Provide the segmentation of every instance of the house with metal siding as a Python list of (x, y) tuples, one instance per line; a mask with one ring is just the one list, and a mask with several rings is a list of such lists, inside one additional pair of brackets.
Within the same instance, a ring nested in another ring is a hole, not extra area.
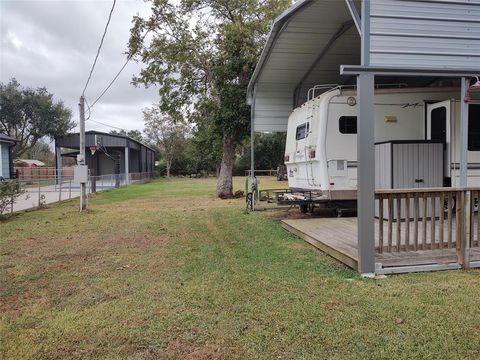
[(8, 179), (13, 177), (13, 168), (11, 156), (11, 149), (16, 143), (15, 139), (12, 138), (3, 134), (0, 134), (0, 177), (5, 178), (3, 179)]

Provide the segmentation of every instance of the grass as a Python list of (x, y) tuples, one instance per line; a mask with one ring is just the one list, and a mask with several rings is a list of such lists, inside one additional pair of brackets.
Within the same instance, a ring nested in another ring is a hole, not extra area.
[[(74, 359), (95, 358), (118, 359), (259, 359), (480, 359), (480, 272), (471, 270), (392, 276), (382, 280), (366, 280), (283, 230), (273, 216), (264, 213), (246, 214), (244, 200), (217, 200), (214, 196), (214, 179), (178, 179), (133, 186), (98, 194), (91, 200), (89, 212), (78, 214), (76, 201), (53, 205), (41, 210), (20, 214), (0, 223), (1, 269), (1, 355), (3, 359)], [(274, 182), (264, 181), (262, 187), (285, 186)], [(244, 189), (243, 178), (235, 182), (236, 189)]]

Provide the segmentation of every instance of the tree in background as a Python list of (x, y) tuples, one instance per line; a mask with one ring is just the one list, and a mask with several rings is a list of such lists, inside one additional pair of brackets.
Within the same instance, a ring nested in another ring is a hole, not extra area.
[[(286, 133), (278, 132), (280, 133), (269, 133), (257, 134), (255, 138), (255, 142), (254, 146), (255, 152), (254, 164), (256, 169), (267, 170), (273, 170), (284, 163), (283, 158), (285, 150), (286, 137)], [(250, 143), (246, 141), (245, 142), (235, 164), (235, 171), (236, 175), (244, 175), (245, 170), (250, 170), (250, 160), (251, 156), (250, 149)]]
[(271, 22), (281, 11), (291, 4), (291, 0), (181, 0), (177, 3), (167, 0), (154, 0), (152, 4), (152, 14), (150, 18), (144, 19), (138, 16), (134, 17), (129, 46), (129, 54), (146, 65), (138, 77), (134, 78), (134, 83), (148, 85), (159, 84), (160, 110), (169, 115), (172, 120), (186, 119), (209, 130), (212, 139), (220, 139), (222, 156), (217, 183), (217, 197), (226, 198), (233, 196), (232, 176), (236, 148), (249, 135), (250, 117), (250, 110), (246, 103), (246, 89), (261, 50)]
[(143, 111), (145, 124), (145, 129), (144, 131), (148, 141), (156, 147), (161, 157), (165, 160), (166, 166), (166, 172), (167, 178), (170, 178), (170, 171), (172, 163), (184, 155), (186, 139), (189, 135), (190, 131), (190, 126), (182, 120), (175, 121), (170, 117), (162, 113), (158, 106), (153, 106)]
[(52, 140), (56, 137), (65, 135), (69, 131), (74, 128), (75, 124), (71, 119), (72, 115), (71, 110), (65, 107), (62, 101), (55, 101), (52, 94), (48, 92), (45, 88), (23, 88), (13, 77), (8, 84), (0, 83), (0, 132), (5, 134), (17, 140), (17, 144), (12, 151), (12, 157), (17, 158), (34, 147), (42, 138), (47, 137)]
[(145, 140), (141, 131), (139, 130), (128, 130), (128, 131), (121, 129), (123, 130), (112, 130), (111, 129), (110, 134), (118, 135), (122, 135), (127, 136), (142, 143), (145, 141)]
[(39, 140), (34, 146), (25, 151), (24, 156), (29, 159), (33, 159), (38, 160), (44, 162), (46, 166), (53, 167), (55, 166), (55, 155), (51, 149), (49, 144), (42, 140)]

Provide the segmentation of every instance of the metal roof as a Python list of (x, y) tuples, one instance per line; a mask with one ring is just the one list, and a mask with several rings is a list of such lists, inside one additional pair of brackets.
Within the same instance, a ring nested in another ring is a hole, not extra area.
[(39, 160), (31, 159), (16, 159), (12, 161), (14, 162), (12, 163), (17, 164), (22, 163), (28, 165), (34, 165), (38, 167), (44, 167), (46, 164), (43, 162)]
[(1, 134), (0, 132), (0, 140), (1, 142), (5, 142), (14, 143), (14, 145), (17, 141), (15, 139), (4, 134)]
[[(105, 148), (106, 147), (123, 147), (127, 145), (127, 140), (132, 148), (132, 143), (137, 144), (138, 147), (144, 147), (154, 152), (157, 152), (153, 148), (138, 141), (126, 135), (120, 134), (105, 133), (100, 131), (91, 130), (85, 132), (86, 137), (85, 142), (86, 147), (97, 145), (95, 143), (95, 135), (101, 135), (103, 138)], [(76, 149), (79, 147), (79, 133), (71, 133), (64, 136), (60, 137), (56, 139), (56, 146), (74, 149)]]
[(255, 96), (254, 105), (255, 131), (286, 131), (287, 118), (294, 106), (303, 103), (306, 99), (308, 89), (317, 84), (335, 83), (341, 84), (346, 82), (350, 79), (339, 75), (339, 64), (360, 64), (360, 37), (347, 5), (345, 1), (331, 0), (299, 0), (275, 20), (258, 63), (248, 87), (248, 97), (251, 101)]
[[(286, 131), (288, 117), (292, 110), (306, 101), (308, 89), (319, 84), (355, 84), (355, 74), (340, 71), (340, 65), (361, 65), (361, 37), (357, 28), (361, 2), (357, 0), (299, 0), (275, 20), (258, 63), (248, 87), (247, 100), (252, 106), (253, 131)], [(480, 19), (480, 0), (447, 1), (439, 0), (420, 1), (376, 0), (368, 17), (370, 21), (367, 36), (362, 38), (369, 48), (368, 54), (371, 65), (401, 68), (427, 68), (430, 63), (433, 71), (428, 75), (406, 76), (400, 72), (392, 73), (385, 72), (382, 77), (375, 78), (378, 84), (404, 83), (416, 87), (432, 85), (453, 68), (452, 74), (460, 74), (462, 69), (475, 71), (480, 64), (479, 50)], [(349, 5), (355, 9), (352, 16)], [(448, 49), (441, 51), (439, 44)], [(459, 85), (458, 81), (447, 85)], [(430, 17), (426, 17), (425, 12), (430, 12)], [(435, 69), (443, 70), (436, 74)]]

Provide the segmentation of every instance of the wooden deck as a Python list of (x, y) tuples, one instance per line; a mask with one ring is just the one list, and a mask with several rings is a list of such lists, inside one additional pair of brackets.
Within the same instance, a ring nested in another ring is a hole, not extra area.
[[(282, 226), (288, 231), (300, 237), (317, 248), (352, 268), (358, 270), (357, 229), (357, 218), (312, 218), (310, 219), (300, 219), (282, 220)], [(449, 269), (459, 269), (454, 242), (452, 248), (435, 248), (436, 244), (430, 249), (411, 251), (395, 251), (379, 253), (378, 245), (379, 245), (378, 234), (379, 224), (377, 218), (375, 227), (376, 231), (375, 242), (377, 250), (376, 257), (377, 273), (382, 274)], [(470, 250), (470, 259), (472, 266), (478, 266), (480, 262), (480, 247), (476, 246)], [(430, 246), (428, 239), (431, 239), (431, 234), (427, 233), (425, 246)], [(436, 235), (441, 231), (437, 226)], [(406, 225), (399, 223), (402, 229)], [(404, 240), (400, 240), (402, 246)]]

